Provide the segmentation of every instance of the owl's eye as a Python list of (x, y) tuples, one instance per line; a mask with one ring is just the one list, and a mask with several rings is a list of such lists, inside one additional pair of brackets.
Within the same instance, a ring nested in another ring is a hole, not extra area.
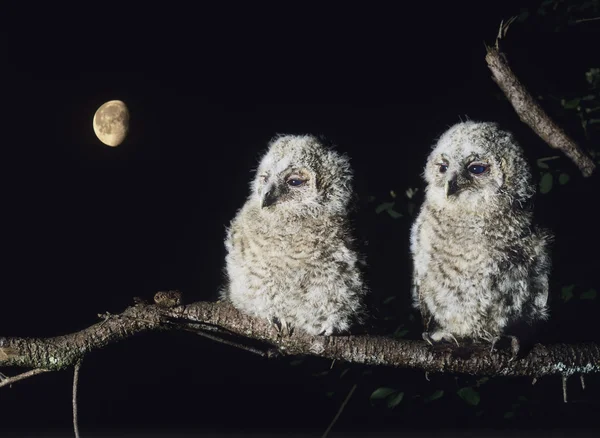
[(296, 187), (297, 186), (299, 186), (305, 183), (305, 180), (304, 180), (297, 178), (292, 178), (287, 181), (287, 183), (288, 185)]
[(439, 172), (441, 173), (445, 173), (447, 171), (448, 165), (444, 163), (440, 163), (439, 165), (438, 163), (439, 168)]
[(478, 175), (484, 173), (488, 168), (488, 166), (487, 165), (479, 164), (473, 164), (468, 167), (468, 171), (473, 174)]

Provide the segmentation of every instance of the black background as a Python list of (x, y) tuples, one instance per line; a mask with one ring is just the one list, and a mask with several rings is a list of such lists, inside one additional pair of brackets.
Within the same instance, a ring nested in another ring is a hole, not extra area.
[[(0, 182), (2, 195), (0, 335), (5, 336), (52, 336), (76, 331), (96, 322), (98, 312), (120, 313), (137, 296), (150, 299), (157, 290), (180, 289), (189, 301), (215, 299), (222, 280), (225, 227), (246, 198), (251, 172), (268, 141), (277, 133), (321, 134), (351, 156), (361, 199), (388, 200), (390, 189), (402, 194), (408, 187), (423, 187), (420, 175), (429, 148), (446, 128), (467, 116), (475, 120), (494, 120), (517, 135), (531, 160), (555, 154), (520, 122), (493, 82), (484, 60), (484, 43), (493, 43), (500, 21), (538, 3), (484, 2), (403, 3), (387, 8), (375, 5), (312, 7), (299, 2), (278, 8), (230, 3), (197, 5), (108, 3), (82, 6), (9, 2), (2, 18), (2, 138)], [(381, 432), (394, 436), (455, 427), (458, 434), (467, 427), (500, 429), (502, 435), (512, 428), (585, 431), (596, 428), (600, 397), (598, 376), (590, 376), (586, 393), (571, 379), (574, 402), (564, 406), (559, 378), (548, 378), (531, 388), (529, 379), (505, 379), (489, 392), (487, 409), (499, 415), (477, 417), (448, 395), (439, 405), (388, 412), (369, 406), (369, 392), (383, 383), (430, 393), (454, 378), (442, 375), (427, 383), (420, 371), (373, 370), (370, 378), (355, 366), (334, 397), (324, 396), (328, 389), (314, 373), (330, 369), (330, 362), (316, 359), (294, 367), (286, 360), (269, 361), (189, 334), (149, 334), (92, 353), (83, 364), (80, 385), (80, 426), (84, 436), (200, 434), (296, 432), (318, 437), (327, 426), (355, 378), (359, 387), (332, 434)], [(559, 163), (571, 176), (571, 182), (552, 195), (537, 197), (536, 220), (555, 231), (553, 295), (565, 284), (598, 287), (597, 175), (585, 180), (566, 158)], [(560, 94), (584, 83), (583, 72), (598, 62), (595, 27), (584, 25), (557, 34), (530, 23), (512, 27), (505, 48), (518, 75), (537, 94)], [(0, 435), (33, 436), (71, 433), (71, 371), (42, 375), (0, 390)], [(375, 205), (364, 202), (361, 237), (369, 240), (370, 284), (376, 293), (407, 298), (410, 275), (407, 217), (397, 220), (374, 213)], [(562, 308), (558, 302), (547, 337), (567, 341), (598, 340), (597, 306)], [(123, 145), (111, 149), (98, 141), (91, 127), (94, 111), (111, 98), (125, 101), (131, 112), (131, 131)], [(503, 406), (524, 392), (537, 401), (534, 415), (510, 424), (502, 419)], [(575, 120), (559, 119), (578, 141), (585, 142)]]

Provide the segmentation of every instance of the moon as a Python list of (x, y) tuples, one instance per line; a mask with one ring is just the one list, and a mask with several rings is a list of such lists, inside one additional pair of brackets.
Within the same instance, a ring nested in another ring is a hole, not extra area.
[(114, 147), (119, 146), (125, 139), (128, 133), (129, 127), (129, 111), (125, 103), (119, 100), (111, 100), (101, 105), (94, 114), (93, 121), (93, 128), (96, 135), (101, 142), (109, 146)]

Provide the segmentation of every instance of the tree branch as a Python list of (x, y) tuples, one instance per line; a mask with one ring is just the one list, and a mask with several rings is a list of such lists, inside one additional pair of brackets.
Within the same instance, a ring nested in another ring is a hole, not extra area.
[(572, 160), (579, 168), (584, 176), (590, 176), (595, 168), (595, 164), (582, 150), (547, 114), (532, 95), (528, 92), (526, 88), (519, 80), (509, 66), (506, 55), (499, 50), (499, 39), (506, 35), (507, 27), (515, 20), (510, 20), (505, 24), (501, 24), (495, 47), (486, 47), (487, 53), (485, 58), (488, 66), (492, 73), (492, 78), (501, 89), (517, 113), (521, 121), (527, 124), (541, 138), (551, 147), (560, 150)]
[(577, 373), (585, 374), (600, 372), (600, 346), (591, 342), (573, 345), (559, 344), (545, 346), (538, 344), (524, 358), (511, 361), (509, 353), (501, 351), (490, 353), (489, 346), (462, 348), (447, 346), (432, 349), (425, 341), (400, 340), (379, 336), (364, 335), (336, 336), (310, 336), (300, 332), (282, 337), (277, 330), (265, 321), (242, 314), (227, 302), (197, 302), (186, 306), (166, 307), (158, 305), (136, 304), (118, 315), (110, 315), (105, 320), (78, 332), (53, 338), (0, 338), (0, 366), (15, 366), (53, 370), (64, 369), (75, 365), (89, 352), (144, 332), (163, 330), (188, 330), (193, 323), (208, 327), (219, 328), (216, 333), (227, 332), (242, 339), (259, 341), (271, 345), (273, 350), (284, 355), (309, 355), (363, 364), (419, 369), (429, 372), (444, 372), (496, 376), (527, 376), (538, 377), (550, 375), (568, 376)]

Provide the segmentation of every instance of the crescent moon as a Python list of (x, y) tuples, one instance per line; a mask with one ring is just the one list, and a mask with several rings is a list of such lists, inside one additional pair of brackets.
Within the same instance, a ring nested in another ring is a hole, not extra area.
[(119, 100), (111, 100), (101, 105), (94, 114), (93, 121), (93, 128), (96, 135), (101, 142), (109, 146), (114, 147), (119, 146), (125, 139), (129, 130), (129, 111), (125, 103)]

